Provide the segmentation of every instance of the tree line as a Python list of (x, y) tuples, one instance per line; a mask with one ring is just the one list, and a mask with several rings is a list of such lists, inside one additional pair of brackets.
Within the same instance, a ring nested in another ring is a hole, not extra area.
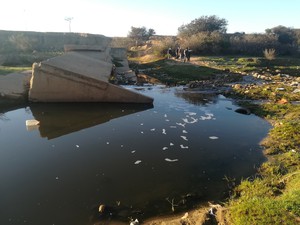
[[(175, 49), (178, 46), (188, 47), (193, 50), (193, 54), (212, 55), (224, 54), (239, 55), (261, 56), (266, 49), (273, 49), (276, 51), (276, 55), (285, 56), (299, 56), (300, 34), (300, 29), (294, 29), (280, 25), (275, 27), (266, 29), (264, 33), (255, 33), (247, 34), (243, 32), (239, 33), (227, 33), (227, 27), (228, 23), (226, 19), (214, 16), (203, 16), (193, 20), (189, 23), (181, 26), (178, 29), (178, 34), (174, 37), (169, 37), (161, 38), (160, 46), (156, 46), (158, 54), (165, 54), (168, 48), (170, 47)], [(137, 45), (146, 41), (156, 38), (154, 29), (148, 29), (144, 27), (131, 27), (127, 37), (131, 40), (133, 44)]]

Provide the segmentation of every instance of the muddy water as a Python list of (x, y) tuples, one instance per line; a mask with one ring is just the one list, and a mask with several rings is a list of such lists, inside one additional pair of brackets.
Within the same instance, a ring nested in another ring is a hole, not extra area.
[[(70, 224), (77, 225), (88, 224), (111, 219), (118, 219), (128, 221), (129, 217), (142, 219), (152, 215), (172, 213), (171, 201), (176, 205), (175, 210), (187, 209), (202, 201), (221, 199), (225, 196), (227, 184), (224, 177), (239, 179), (253, 174), (258, 165), (265, 160), (258, 144), (271, 127), (267, 122), (253, 115), (243, 115), (235, 112), (236, 106), (232, 101), (221, 96), (196, 93), (186, 93), (180, 88), (166, 88), (157, 86), (142, 88), (138, 91), (154, 98), (154, 105), (96, 104), (34, 104), (0, 114), (0, 224), (63, 225)], [(29, 119), (38, 119), (41, 125), (35, 130), (27, 130), (24, 122)], [(106, 205), (104, 213), (100, 216), (97, 212), (100, 204)]]

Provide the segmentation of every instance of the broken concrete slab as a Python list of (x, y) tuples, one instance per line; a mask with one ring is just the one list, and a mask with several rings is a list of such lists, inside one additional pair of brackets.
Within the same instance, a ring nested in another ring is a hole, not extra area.
[(17, 100), (17, 101), (21, 100), (21, 101), (25, 100), (26, 97), (27, 99), (27, 95), (29, 88), (29, 83), (31, 76), (31, 71), (23, 71), (25, 72), (13, 73), (9, 74), (0, 76), (0, 98), (3, 99), (9, 99), (13, 101)]
[(153, 99), (139, 93), (109, 83), (109, 79), (112, 73), (113, 64), (108, 60), (103, 60), (103, 52), (89, 51), (83, 50), (85, 51), (68, 52), (64, 55), (49, 59), (40, 63), (35, 63), (33, 66), (33, 71), (30, 85), (29, 96), (29, 100), (33, 102), (108, 102), (131, 103), (152, 103)]

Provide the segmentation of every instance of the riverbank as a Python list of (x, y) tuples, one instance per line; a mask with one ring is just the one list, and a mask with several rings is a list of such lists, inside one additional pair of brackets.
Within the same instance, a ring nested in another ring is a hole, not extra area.
[[(211, 91), (229, 96), (251, 112), (269, 121), (273, 127), (270, 131), (268, 137), (263, 140), (261, 144), (264, 148), (264, 153), (268, 159), (257, 171), (252, 177), (244, 179), (231, 190), (230, 198), (225, 201), (216, 212), (217, 217), (209, 215), (210, 207), (200, 207), (195, 211), (185, 213), (187, 220), (183, 220), (184, 214), (174, 217), (148, 219), (144, 224), (200, 224), (204, 225), (213, 224), (233, 225), (290, 224), (300, 224), (300, 132), (300, 88), (299, 67), (294, 66), (287, 63), (286, 69), (282, 67), (282, 71), (291, 71), (291, 68), (299, 68), (289, 74), (281, 72), (275, 62), (272, 68), (253, 68), (249, 71), (245, 71), (243, 65), (230, 63), (230, 69), (217, 63), (224, 61), (222, 57), (212, 62), (206, 59), (196, 57), (191, 59), (190, 63), (184, 63), (174, 60), (161, 60), (142, 63), (135, 61), (133, 65), (142, 68), (141, 72), (170, 84), (186, 84), (187, 89), (201, 91)], [(247, 60), (243, 59), (234, 59), (238, 62), (254, 62), (259, 60), (251, 58)]]

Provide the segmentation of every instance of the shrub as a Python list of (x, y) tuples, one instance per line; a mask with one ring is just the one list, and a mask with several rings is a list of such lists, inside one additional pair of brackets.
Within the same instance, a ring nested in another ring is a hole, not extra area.
[(276, 54), (275, 51), (276, 53), (275, 49), (265, 49), (263, 52), (264, 56), (267, 60), (271, 60), (275, 59)]

